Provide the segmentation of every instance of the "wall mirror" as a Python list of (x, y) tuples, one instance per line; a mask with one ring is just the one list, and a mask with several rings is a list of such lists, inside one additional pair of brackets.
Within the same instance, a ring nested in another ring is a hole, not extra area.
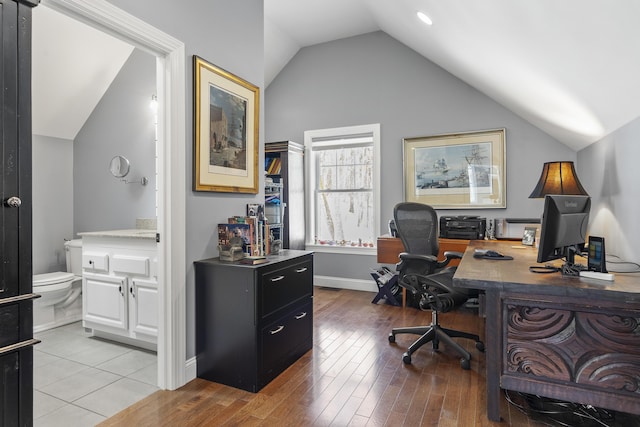
[(129, 174), (130, 168), (130, 164), (129, 160), (125, 156), (117, 155), (111, 159), (109, 166), (110, 171), (114, 177), (119, 178), (123, 182), (127, 184), (135, 183), (139, 183), (144, 186), (148, 184), (148, 178), (144, 176), (138, 180), (130, 181), (124, 178)]
[(130, 162), (126, 157), (118, 155), (111, 159), (109, 168), (113, 176), (117, 178), (122, 178), (126, 176), (129, 172), (130, 168)]

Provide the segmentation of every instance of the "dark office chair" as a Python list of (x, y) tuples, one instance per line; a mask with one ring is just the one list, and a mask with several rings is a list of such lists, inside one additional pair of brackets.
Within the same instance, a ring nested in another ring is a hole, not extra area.
[(452, 282), (456, 267), (447, 266), (452, 259), (461, 258), (462, 253), (445, 251), (445, 261), (438, 262), (437, 258), (439, 247), (437, 231), (438, 227), (438, 219), (434, 208), (424, 204), (407, 202), (397, 204), (394, 208), (394, 218), (398, 235), (402, 241), (406, 251), (399, 255), (400, 261), (395, 268), (399, 271), (398, 284), (409, 291), (419, 303), (420, 309), (432, 309), (432, 323), (427, 326), (393, 328), (388, 339), (394, 344), (396, 335), (405, 333), (421, 335), (419, 339), (414, 342), (403, 355), (403, 363), (411, 364), (411, 355), (424, 344), (432, 342), (433, 348), (437, 350), (441, 340), (462, 355), (461, 364), (463, 369), (470, 369), (471, 354), (451, 338), (460, 337), (475, 340), (477, 350), (484, 351), (484, 346), (478, 335), (442, 328), (438, 322), (438, 312), (447, 312), (478, 296), (478, 291), (452, 287)]

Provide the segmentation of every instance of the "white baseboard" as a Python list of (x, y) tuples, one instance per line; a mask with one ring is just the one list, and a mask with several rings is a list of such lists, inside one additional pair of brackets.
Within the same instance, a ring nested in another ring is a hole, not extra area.
[(185, 384), (189, 382), (197, 377), (197, 368), (196, 357), (192, 357), (185, 362)]
[(370, 292), (378, 292), (378, 288), (373, 278), (370, 280), (352, 279), (330, 276), (322, 276), (314, 275), (314, 285), (317, 286), (345, 289)]

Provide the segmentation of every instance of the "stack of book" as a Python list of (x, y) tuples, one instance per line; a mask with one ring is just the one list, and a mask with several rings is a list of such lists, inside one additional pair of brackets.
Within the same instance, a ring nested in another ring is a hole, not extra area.
[[(218, 238), (220, 247), (233, 245), (237, 246), (241, 239), (242, 250), (246, 257), (265, 257), (270, 254), (270, 229), (268, 224), (263, 215), (259, 216), (236, 216), (228, 218), (228, 222), (223, 224), (218, 224)], [(263, 209), (257, 208), (253, 205), (248, 205), (248, 210), (251, 209), (251, 212), (263, 212)]]

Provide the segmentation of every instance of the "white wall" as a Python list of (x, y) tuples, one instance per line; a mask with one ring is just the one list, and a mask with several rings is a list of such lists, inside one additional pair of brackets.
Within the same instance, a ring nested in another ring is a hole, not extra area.
[[(80, 232), (135, 228), (136, 218), (155, 218), (155, 189), (156, 185), (155, 168), (155, 141), (154, 112), (150, 107), (151, 98), (156, 92), (156, 57), (135, 48), (122, 68), (74, 139), (74, 233)], [(124, 178), (135, 183), (127, 184), (113, 177), (109, 169), (110, 160), (117, 155), (124, 155), (130, 162), (130, 173)], [(150, 180), (144, 187), (139, 182), (143, 176)]]
[(591, 235), (605, 237), (608, 261), (615, 260), (614, 254), (624, 260), (640, 263), (640, 249), (637, 244), (640, 240), (640, 222), (637, 217), (640, 210), (640, 169), (639, 165), (640, 153), (640, 117), (610, 135), (582, 150), (578, 154), (577, 169), (580, 180), (592, 199), (589, 231)]
[[(263, 100), (264, 72), (264, 23), (263, 0), (191, 0), (187, 2), (166, 0), (107, 0), (112, 4), (150, 24), (184, 43), (187, 60), (187, 101), (186, 133), (184, 137), (188, 189), (186, 199), (186, 265), (187, 358), (195, 357), (195, 283), (193, 261), (217, 256), (217, 223), (225, 222), (228, 217), (246, 212), (246, 203), (257, 203), (264, 200), (264, 192), (246, 195), (192, 191), (193, 128), (192, 57), (196, 55), (246, 80), (260, 88), (260, 118), (259, 133), (260, 148), (259, 165), (264, 163), (264, 115)], [(265, 182), (261, 177), (260, 186)]]
[(65, 271), (66, 266), (65, 261), (64, 240), (73, 239), (73, 141), (37, 135), (32, 135), (33, 203), (33, 273), (38, 274), (56, 271)]
[[(267, 88), (265, 99), (265, 113), (267, 141), (290, 140), (302, 142), (305, 130), (374, 123), (381, 123), (382, 212), (380, 228), (385, 232), (395, 204), (403, 200), (402, 138), (500, 128), (506, 128), (507, 209), (439, 211), (440, 215), (472, 214), (488, 217), (540, 217), (543, 207), (542, 200), (527, 199), (539, 177), (543, 162), (557, 160), (575, 160), (576, 153), (486, 96), (383, 32), (375, 32), (301, 49)], [(368, 270), (377, 265), (375, 256), (350, 256), (316, 253), (314, 274), (367, 280), (375, 287)]]
[[(155, 133), (149, 102), (155, 90), (155, 57), (136, 49), (94, 110), (74, 141), (33, 134), (33, 274), (66, 270), (66, 259), (63, 241), (77, 238), (77, 232), (125, 228), (135, 228), (135, 217), (155, 217), (155, 150), (153, 141)], [(132, 170), (130, 178), (139, 177), (142, 172), (151, 179), (147, 186), (125, 184), (115, 179), (108, 171), (109, 160), (116, 154), (125, 154), (132, 162)]]

